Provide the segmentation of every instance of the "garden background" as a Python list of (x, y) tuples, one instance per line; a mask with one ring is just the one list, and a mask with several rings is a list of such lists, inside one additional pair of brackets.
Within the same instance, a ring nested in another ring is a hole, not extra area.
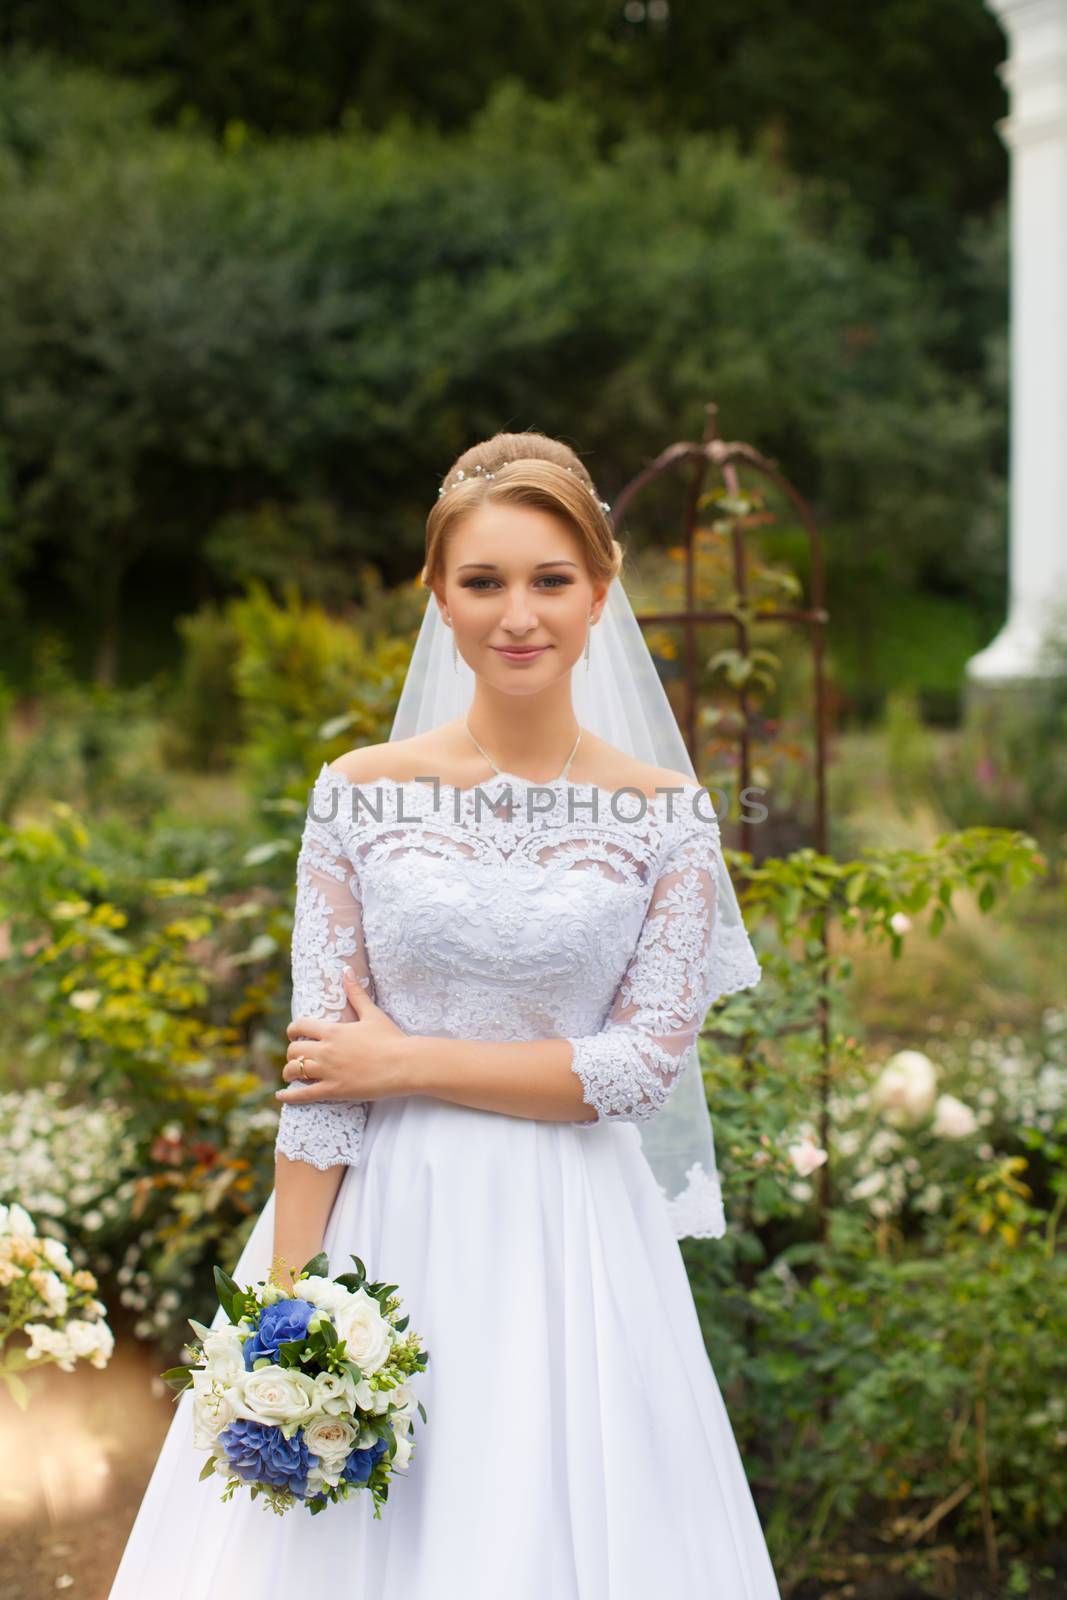
[[(0, 1389), (0, 1600), (104, 1596), (174, 1401), (157, 1374), (178, 1360), (191, 1316), (210, 1320), (214, 1261), (229, 1269), (272, 1184), (296, 852), (308, 787), (323, 759), (387, 735), (426, 596), (417, 581), (426, 513), (455, 454), (496, 429), (535, 427), (574, 443), (607, 501), (673, 440), (700, 438), (708, 401), (723, 432), (773, 459), (814, 509), (825, 543), (830, 722), (828, 851), (812, 851), (812, 672), (803, 636), (768, 624), (753, 662), (729, 655), (729, 630), (701, 633), (699, 775), (728, 792), (737, 770), (732, 715), (744, 690), (771, 816), (752, 855), (730, 859), (766, 978), (716, 1011), (701, 1050), (731, 1225), (724, 1240), (683, 1243), (700, 1314), (786, 1597), (1047, 1596), (1067, 1594), (1067, 1279), (1060, 1223), (1067, 1193), (1067, 1005), (1062, 992), (1067, 814), (1067, 641), (1046, 691), (989, 724), (964, 714), (964, 663), (996, 632), (1005, 611), (1008, 436), (1006, 155), (997, 135), (1005, 38), (979, 0), (715, 4), (555, 0), (498, 7), (226, 1), (194, 19), (175, 8), (49, 0), (5, 8), (0, 92), (0, 1202), (16, 1200), (97, 1279), (117, 1345), (106, 1367), (22, 1369), (29, 1406)], [(706, 500), (696, 550), (703, 601), (731, 603), (730, 531), (743, 527), (757, 604), (811, 593), (808, 542), (784, 495)], [(637, 613), (681, 606), (680, 485), (660, 487), (620, 529)], [(659, 625), (648, 637), (670, 692), (679, 692), (679, 632)], [(827, 1004), (828, 1040), (808, 1023)]]

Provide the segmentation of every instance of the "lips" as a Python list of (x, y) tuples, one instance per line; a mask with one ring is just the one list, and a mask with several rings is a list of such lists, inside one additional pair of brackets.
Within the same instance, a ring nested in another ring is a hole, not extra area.
[(498, 653), (506, 657), (518, 660), (532, 658), (541, 654), (549, 647), (547, 645), (540, 647), (514, 648), (508, 647), (493, 647)]

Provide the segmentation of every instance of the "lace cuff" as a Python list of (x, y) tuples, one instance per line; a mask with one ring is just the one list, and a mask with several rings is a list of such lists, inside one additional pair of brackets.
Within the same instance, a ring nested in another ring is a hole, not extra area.
[(666, 855), (653, 891), (637, 945), (600, 1031), (571, 1039), (572, 1069), (583, 1084), (583, 1100), (598, 1111), (597, 1119), (576, 1119), (573, 1125), (590, 1129), (606, 1119), (638, 1122), (651, 1117), (668, 1101), (713, 1000), (760, 982), (761, 970), (743, 923), (725, 928), (717, 908), (718, 829), (704, 825), (678, 842)]
[(572, 1069), (582, 1081), (584, 1103), (596, 1108), (599, 1114), (595, 1119), (578, 1119), (577, 1126), (592, 1127), (607, 1116), (617, 1120), (638, 1121), (651, 1116), (666, 1102), (680, 1063), (649, 1039), (643, 1040), (640, 1047), (624, 1028), (616, 1029), (607, 1028), (598, 1034), (572, 1039)]
[(366, 1122), (366, 1104), (362, 1102), (318, 1102), (305, 1105), (283, 1101), (275, 1150), (293, 1160), (302, 1160), (322, 1170), (338, 1164), (357, 1165), (360, 1158), (363, 1134)]

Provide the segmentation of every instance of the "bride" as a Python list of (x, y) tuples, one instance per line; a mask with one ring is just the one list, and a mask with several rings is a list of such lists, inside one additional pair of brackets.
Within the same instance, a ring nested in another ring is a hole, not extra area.
[(621, 582), (622, 551), (587, 471), (569, 446), (537, 433), (499, 434), (465, 452), (448, 473), (429, 516), (423, 581), (431, 594), (389, 741), (324, 763), (311, 792), (298, 864), (292, 955), (293, 1001), (272, 1190), (232, 1274), (239, 1283), (286, 1282), (322, 1249), (335, 1276), (359, 1254), (370, 1278), (395, 1283), (430, 1363), (411, 1383), (423, 1405), (379, 1520), (361, 1493), (313, 1517), (298, 1508), (280, 1517), (246, 1494), (222, 1503), (220, 1478), (199, 1479), (203, 1424), (192, 1391), (182, 1392), (110, 1592), (111, 1600), (242, 1600), (315, 1588), (353, 1600), (645, 1600), (652, 1595), (778, 1600), (779, 1592), (746, 1475), (703, 1340), (677, 1239), (721, 1236), (726, 1225), (695, 1041), (711, 1003), (760, 979), (724, 860), (710, 794), (700, 786)]

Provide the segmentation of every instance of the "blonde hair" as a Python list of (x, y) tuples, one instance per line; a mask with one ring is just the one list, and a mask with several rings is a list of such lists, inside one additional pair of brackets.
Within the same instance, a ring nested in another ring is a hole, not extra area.
[(536, 431), (517, 433), (500, 432), (463, 452), (445, 475), (446, 491), (438, 497), (427, 518), (425, 563), (419, 578), (429, 588), (443, 573), (450, 536), (461, 518), (480, 505), (494, 502), (532, 506), (558, 516), (578, 534), (592, 580), (610, 580), (621, 570), (624, 554), (586, 468), (573, 450), (563, 442)]

